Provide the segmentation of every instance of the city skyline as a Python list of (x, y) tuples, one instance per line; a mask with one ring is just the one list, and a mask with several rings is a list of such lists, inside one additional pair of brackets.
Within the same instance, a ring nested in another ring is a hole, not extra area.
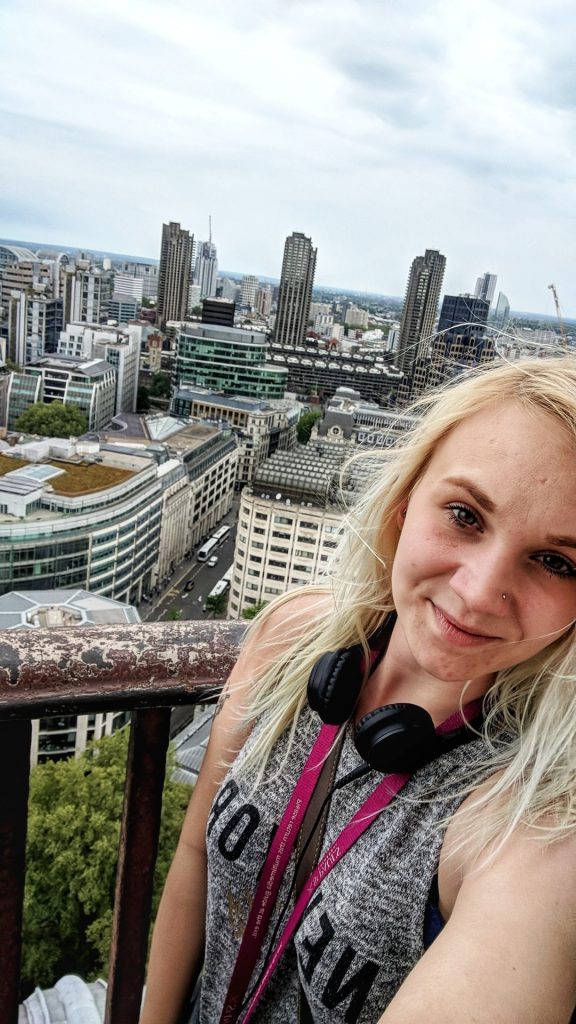
[[(171, 219), (186, 225), (196, 238), (207, 238), (210, 213), (221, 266), (276, 279), (280, 276), (283, 239), (294, 229), (312, 237), (318, 249), (318, 283), (359, 291), (402, 296), (412, 254), (436, 247), (447, 256), (445, 287), (449, 293), (472, 292), (478, 275), (490, 268), (515, 309), (555, 313), (548, 285), (555, 282), (565, 315), (576, 316), (576, 298), (572, 282), (575, 136), (570, 44), (576, 14), (564, 0), (512, 2), (503, 10), (492, 0), (479, 7), (467, 2), (411, 0), (398, 11), (367, 0), (283, 4), (251, 0), (244, 5), (170, 2), (162, 6), (125, 0), (88, 9), (60, 0), (45, 10), (8, 0), (0, 15), (0, 52), (5, 70), (3, 191), (0, 200), (0, 235), (9, 238), (44, 238), (62, 244), (158, 257), (158, 225)], [(160, 85), (151, 68), (170, 67), (170, 76)], [(98, 54), (99, 75), (92, 74), (86, 54)]]

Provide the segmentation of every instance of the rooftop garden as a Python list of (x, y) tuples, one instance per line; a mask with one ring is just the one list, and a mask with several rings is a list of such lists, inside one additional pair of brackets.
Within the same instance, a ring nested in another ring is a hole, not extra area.
[[(95, 463), (74, 463), (52, 459), (41, 461), (65, 472), (47, 482), (53, 487), (54, 493), (64, 496), (80, 496), (100, 491), (117, 485), (128, 479), (133, 475), (133, 471)], [(0, 476), (20, 468), (36, 465), (25, 460), (15, 457), (0, 454)]]

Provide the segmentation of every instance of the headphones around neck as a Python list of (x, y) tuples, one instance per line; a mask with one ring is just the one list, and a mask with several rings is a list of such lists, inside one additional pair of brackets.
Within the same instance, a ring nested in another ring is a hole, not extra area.
[[(383, 773), (412, 773), (444, 753), (477, 737), (472, 731), (461, 727), (452, 732), (438, 734), (430, 714), (422, 706), (406, 703), (395, 703), (373, 709), (358, 722), (355, 728), (355, 744), (359, 754), (370, 767)], [(364, 670), (364, 654), (361, 644), (324, 653), (312, 667), (307, 688), (308, 703), (325, 724), (342, 725), (352, 717), (362, 689)], [(370, 645), (375, 654), (371, 667), (371, 675), (384, 656), (396, 617), (393, 613), (370, 640)]]

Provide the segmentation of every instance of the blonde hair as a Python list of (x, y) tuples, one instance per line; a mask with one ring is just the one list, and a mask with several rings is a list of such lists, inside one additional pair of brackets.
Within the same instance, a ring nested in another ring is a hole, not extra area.
[[(247, 712), (250, 722), (265, 714), (266, 728), (261, 730), (245, 763), (263, 769), (275, 741), (287, 728), (291, 730), (288, 752), (299, 714), (306, 701), (307, 681), (313, 664), (323, 652), (358, 643), (368, 650), (368, 640), (392, 609), (391, 568), (399, 536), (397, 517), (427, 467), (439, 443), (463, 420), (496, 404), (513, 399), (529, 409), (542, 411), (564, 426), (576, 452), (576, 358), (565, 356), (543, 360), (526, 360), (475, 371), (451, 385), (423, 397), (410, 411), (425, 415), (394, 448), (367, 454), (374, 465), (374, 481), (348, 515), (343, 537), (326, 585), (306, 588), (306, 594), (318, 596), (307, 607), (305, 626), (296, 601), (291, 614), (294, 592), (282, 596), (262, 611), (254, 628), (268, 624), (267, 634), (275, 634), (274, 622), (281, 621), (282, 640), (289, 642), (255, 682), (253, 702)], [(488, 752), (485, 767), (492, 778), (473, 798), (470, 821), (480, 845), (503, 842), (519, 824), (532, 824), (547, 841), (559, 838), (576, 823), (576, 661), (573, 624), (566, 633), (532, 658), (497, 674), (485, 700), (486, 715), (483, 727)], [(479, 840), (477, 824), (480, 807), (484, 830)]]

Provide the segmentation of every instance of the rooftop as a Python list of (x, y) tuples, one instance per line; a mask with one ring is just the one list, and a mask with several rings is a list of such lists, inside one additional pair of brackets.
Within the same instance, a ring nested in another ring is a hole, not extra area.
[[(115, 486), (134, 475), (134, 469), (125, 469), (103, 463), (63, 461), (51, 459), (41, 464), (59, 471), (59, 475), (52, 478), (50, 484), (55, 494), (66, 496), (75, 496), (88, 494)], [(39, 466), (22, 459), (0, 453), (0, 477), (10, 474), (15, 470), (24, 469), (23, 477), (31, 476), (30, 470), (37, 474)], [(15, 480), (12, 475), (10, 481)]]

